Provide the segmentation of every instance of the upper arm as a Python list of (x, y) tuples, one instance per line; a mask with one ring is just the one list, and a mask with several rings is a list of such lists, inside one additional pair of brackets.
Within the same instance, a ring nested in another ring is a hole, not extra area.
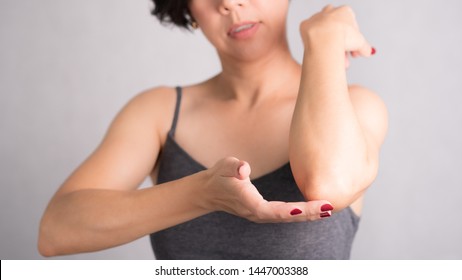
[(357, 178), (357, 194), (360, 195), (364, 193), (366, 189), (370, 186), (375, 179), (378, 173), (380, 148), (384, 141), (388, 127), (388, 114), (385, 104), (379, 96), (366, 88), (354, 85), (349, 87), (350, 98), (365, 140), (367, 152), (367, 162), (366, 162), (363, 170), (359, 173), (361, 178)]
[[(365, 88), (355, 85), (349, 87), (350, 97), (361, 128), (364, 134), (368, 150), (369, 168), (370, 171), (367, 182), (360, 192), (362, 195), (375, 178), (378, 171), (379, 157), (380, 148), (384, 141), (388, 127), (388, 115), (386, 106), (380, 97), (373, 92)], [(360, 215), (362, 208), (362, 198), (364, 197), (360, 195), (350, 206), (357, 215)]]
[(162, 143), (162, 136), (168, 128), (166, 125), (171, 118), (170, 114), (166, 114), (167, 110), (173, 112), (174, 96), (168, 88), (160, 88), (142, 93), (134, 97), (118, 114), (110, 126), (102, 142), (97, 148), (71, 175), (58, 190), (57, 195), (83, 189), (100, 189), (129, 190), (136, 189), (151, 172), (156, 162)]
[(375, 93), (361, 86), (354, 85), (349, 87), (350, 97), (359, 123), (366, 139), (368, 147), (370, 153), (378, 153), (380, 148), (384, 141), (388, 127), (388, 115), (386, 107), (382, 99)]

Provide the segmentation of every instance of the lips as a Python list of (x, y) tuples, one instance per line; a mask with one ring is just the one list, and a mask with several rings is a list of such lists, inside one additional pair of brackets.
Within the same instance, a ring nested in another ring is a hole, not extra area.
[(244, 30), (246, 30), (253, 27), (256, 24), (252, 23), (247, 23), (249, 24), (243, 24), (236, 27), (231, 30), (230, 33), (236, 33), (240, 32)]
[(233, 25), (228, 31), (228, 35), (234, 38), (238, 39), (242, 39), (247, 38), (251, 36), (255, 33), (258, 28), (259, 23), (257, 22), (252, 22), (248, 21), (250, 22), (243, 22)]

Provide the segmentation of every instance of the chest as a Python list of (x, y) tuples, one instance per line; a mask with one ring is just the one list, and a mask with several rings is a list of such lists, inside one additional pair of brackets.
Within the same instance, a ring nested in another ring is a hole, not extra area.
[(247, 111), (232, 110), (223, 106), (210, 106), (202, 108), (191, 108), (185, 107), (179, 118), (175, 135), (175, 141), (194, 159), (205, 167), (211, 167), (219, 160), (228, 156), (233, 156), (250, 163), (252, 170), (252, 177), (256, 178), (281, 166), (288, 162), (289, 133), (293, 107), (292, 103), (285, 103), (278, 106), (263, 106)]

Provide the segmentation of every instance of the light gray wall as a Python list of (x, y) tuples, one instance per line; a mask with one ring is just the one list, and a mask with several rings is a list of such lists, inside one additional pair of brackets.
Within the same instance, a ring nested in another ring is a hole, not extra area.
[[(50, 197), (63, 180), (97, 145), (114, 115), (135, 94), (151, 86), (186, 84), (203, 80), (220, 69), (215, 53), (200, 33), (192, 34), (160, 26), (149, 14), (149, 1), (102, 0), (98, 1), (28, 0), (0, 0), (0, 259), (40, 259), (36, 249), (37, 230), (40, 217)], [(349, 71), (350, 80), (374, 89), (386, 102), (390, 115), (390, 130), (382, 153), (380, 174), (368, 193), (361, 225), (354, 246), (352, 257), (358, 259), (462, 259), (462, 215), (458, 205), (462, 198), (462, 183), (460, 170), (462, 166), (462, 111), (459, 107), (462, 102), (462, 34), (461, 1), (452, 0), (440, 1), (397, 1), (352, 1), (332, 1), (333, 4), (349, 4), (354, 8), (363, 31), (378, 50), (378, 54), (372, 60), (358, 59)], [(324, 1), (293, 0), (290, 12), (289, 37), (295, 57), (301, 60), (302, 48), (298, 33), (298, 22), (328, 3)], [(66, 257), (71, 258), (136, 259), (153, 258), (147, 237), (133, 243), (103, 252)]]

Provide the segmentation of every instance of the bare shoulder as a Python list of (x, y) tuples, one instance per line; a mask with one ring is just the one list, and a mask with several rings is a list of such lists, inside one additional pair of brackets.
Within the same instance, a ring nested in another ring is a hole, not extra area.
[(134, 96), (124, 107), (119, 113), (113, 124), (117, 124), (119, 118), (123, 123), (125, 119), (132, 119), (137, 123), (142, 123), (156, 129), (156, 131), (160, 136), (168, 131), (171, 120), (173, 117), (173, 113), (175, 104), (176, 96), (174, 93), (176, 89), (169, 87), (156, 87), (144, 91)]
[(350, 85), (349, 90), (350, 98), (360, 122), (361, 126), (374, 138), (377, 145), (379, 146), (383, 143), (388, 127), (388, 114), (386, 106), (384, 102), (380, 96), (374, 92), (366, 88), (359, 85)]
[(150, 102), (148, 103), (155, 104), (152, 102), (157, 102), (168, 101), (169, 98), (172, 97), (172, 93), (174, 93), (175, 89), (171, 87), (163, 86), (158, 86), (160, 87), (156, 87), (145, 90), (134, 96), (132, 100), (133, 101)]
[(122, 110), (128, 110), (132, 109), (142, 113), (149, 113), (162, 115), (163, 111), (169, 109), (168, 106), (174, 106), (174, 102), (176, 97), (174, 93), (175, 89), (170, 87), (157, 87), (148, 89), (134, 96), (127, 104)]
[(163, 138), (167, 133), (173, 114), (175, 99), (174, 88), (159, 87), (145, 91), (133, 97), (120, 111), (114, 119), (101, 143), (91, 155), (79, 166), (63, 184), (57, 194), (63, 194), (78, 190), (91, 189), (131, 190), (137, 188), (142, 181), (151, 173), (157, 160), (158, 155), (163, 143)]

